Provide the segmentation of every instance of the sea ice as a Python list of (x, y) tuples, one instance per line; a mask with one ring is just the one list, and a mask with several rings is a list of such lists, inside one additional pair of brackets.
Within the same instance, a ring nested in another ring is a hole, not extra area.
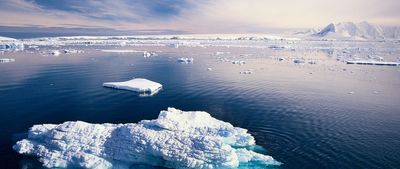
[(251, 69), (247, 70), (245, 70), (238, 73), (242, 74), (252, 74), (253, 72), (253, 70), (249, 70)]
[(371, 65), (388, 66), (400, 66), (400, 62), (386, 62), (382, 61), (366, 60), (357, 60), (353, 61), (346, 61), (347, 64), (352, 64), (367, 65)]
[(62, 51), (66, 54), (72, 54), (79, 53), (83, 53), (83, 51), (75, 49), (65, 49)]
[(145, 51), (143, 53), (143, 57), (147, 58), (148, 57), (156, 56), (157, 54), (155, 52), (151, 52)]
[(303, 59), (295, 59), (292, 61), (296, 64), (301, 64), (305, 63), (305, 60)]
[(154, 82), (146, 79), (140, 78), (134, 78), (134, 79), (122, 82), (109, 82), (103, 83), (103, 86), (106, 87), (114, 88), (118, 89), (129, 90), (142, 93), (143, 95), (140, 96), (155, 95), (160, 89), (161, 91), (162, 86), (160, 83)]
[(239, 60), (234, 60), (236, 61), (232, 61), (232, 64), (242, 65), (246, 63), (245, 61)]
[(54, 51), (50, 51), (50, 54), (56, 56), (58, 56), (62, 53), (58, 50), (52, 50)]
[(192, 58), (180, 58), (179, 57), (178, 62), (183, 63), (193, 63), (194, 59)]
[(0, 63), (4, 63), (15, 62), (15, 59), (9, 58), (0, 58)]
[(235, 127), (228, 123), (214, 118), (206, 112), (200, 111), (183, 111), (173, 108), (169, 108), (165, 111), (161, 111), (157, 119), (151, 120), (143, 120), (138, 123), (118, 124), (92, 124), (80, 121), (63, 123), (58, 125), (50, 124), (34, 125), (30, 130), (27, 138), (19, 141), (13, 146), (14, 150), (21, 154), (37, 156), (46, 168), (76, 168), (109, 169), (113, 168), (128, 169), (144, 164), (152, 166), (161, 166), (171, 168), (196, 168), (203, 169), (226, 168), (236, 168), (242, 166), (252, 166), (259, 168), (281, 164), (270, 156), (257, 153), (245, 148), (255, 145), (254, 137), (249, 134), (246, 129)]

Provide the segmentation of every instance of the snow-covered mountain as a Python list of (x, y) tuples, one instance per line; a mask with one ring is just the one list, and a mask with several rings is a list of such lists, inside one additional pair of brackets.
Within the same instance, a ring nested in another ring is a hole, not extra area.
[(364, 21), (359, 23), (347, 22), (343, 22), (335, 24), (331, 23), (320, 31), (311, 35), (311, 36), (315, 37), (319, 37), (333, 39), (337, 39), (360, 40), (371, 40), (394, 39), (400, 39), (400, 31), (399, 27), (384, 27), (373, 25), (369, 23)]

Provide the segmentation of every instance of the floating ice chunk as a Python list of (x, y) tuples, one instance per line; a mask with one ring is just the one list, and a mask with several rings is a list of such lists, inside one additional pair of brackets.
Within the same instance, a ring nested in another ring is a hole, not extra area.
[(151, 52), (145, 51), (143, 53), (143, 57), (147, 58), (148, 57), (156, 56), (157, 54), (155, 52)]
[(207, 71), (212, 71), (212, 68), (207, 68)]
[(50, 54), (56, 56), (58, 56), (62, 53), (58, 50), (52, 50), (54, 51), (50, 51)]
[(268, 47), (271, 49), (278, 50), (284, 49), (287, 49), (291, 47), (289, 46), (280, 46), (276, 45), (272, 45)]
[(400, 64), (400, 62), (385, 62), (381, 61), (367, 60), (356, 60), (354, 61), (346, 61), (347, 64), (352, 64), (367, 65), (371, 65), (388, 66), (399, 66)]
[(134, 168), (138, 165), (143, 164), (154, 166), (160, 166), (172, 168), (199, 168), (203, 169), (224, 168), (234, 168), (242, 166), (253, 166), (259, 168), (264, 168), (273, 165), (280, 165), (281, 163), (275, 160), (270, 156), (257, 153), (244, 147), (255, 145), (254, 137), (249, 134), (246, 129), (235, 127), (229, 123), (213, 118), (207, 112), (197, 111), (183, 111), (169, 107), (167, 111), (161, 111), (158, 118), (154, 120), (143, 120), (138, 123), (118, 124), (92, 124), (80, 121), (74, 122), (66, 122), (58, 125), (50, 124), (34, 125), (30, 130), (27, 138), (17, 142), (12, 148), (19, 153), (37, 156), (46, 168), (81, 168), (104, 169), (119, 168), (123, 169)]
[(221, 55), (225, 54), (223, 53), (225, 52), (215, 52), (215, 54), (216, 56)]
[(178, 62), (183, 63), (193, 63), (194, 59), (195, 58), (180, 58), (179, 57)]
[(317, 64), (316, 60), (309, 60), (308, 63), (311, 64)]
[(120, 42), (120, 46), (123, 47), (127, 45), (127, 43), (125, 42)]
[(144, 51), (130, 50), (116, 50), (110, 49), (112, 50), (101, 50), (102, 52), (113, 53), (140, 53)]
[(292, 61), (296, 64), (301, 64), (305, 63), (305, 60), (303, 59), (295, 59)]
[(0, 58), (0, 63), (4, 63), (15, 62), (15, 59), (9, 58)]
[(9, 43), (0, 43), (0, 51), (20, 51), (24, 50), (24, 44), (16, 42), (11, 42)]
[(252, 70), (248, 69), (250, 70), (245, 70), (240, 72), (240, 74), (252, 74), (253, 72), (253, 70)]
[(129, 90), (141, 93), (143, 94), (140, 96), (145, 96), (152, 95), (156, 94), (160, 89), (161, 91), (162, 86), (160, 83), (154, 82), (146, 79), (140, 78), (134, 78), (134, 79), (122, 82), (109, 82), (103, 83), (103, 86), (106, 87), (114, 88), (118, 89)]
[(72, 54), (79, 53), (83, 53), (83, 51), (75, 49), (65, 49), (63, 50), (65, 54)]
[(245, 61), (239, 60), (234, 60), (236, 61), (232, 61), (232, 64), (242, 65), (246, 63)]

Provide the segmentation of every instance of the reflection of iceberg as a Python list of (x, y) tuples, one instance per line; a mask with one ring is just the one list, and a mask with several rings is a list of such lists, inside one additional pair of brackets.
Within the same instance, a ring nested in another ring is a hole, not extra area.
[(28, 138), (17, 142), (13, 149), (20, 153), (37, 156), (44, 166), (49, 167), (74, 168), (133, 168), (141, 164), (174, 168), (231, 168), (251, 166), (255, 168), (264, 168), (270, 165), (280, 165), (272, 157), (254, 152), (245, 148), (256, 144), (254, 138), (244, 129), (233, 126), (229, 123), (218, 120), (210, 116), (207, 112), (195, 111), (182, 111), (169, 107), (167, 111), (161, 111), (158, 118), (154, 120), (143, 120), (136, 124), (92, 124), (80, 121), (74, 122), (67, 122), (57, 125), (50, 124), (36, 125), (30, 129)]
[(155, 94), (159, 92), (160, 89), (161, 91), (162, 86), (160, 83), (154, 82), (146, 79), (140, 78), (136, 78), (131, 80), (122, 82), (111, 82), (103, 83), (103, 86), (106, 87), (114, 88), (118, 89), (129, 90), (141, 93), (140, 96), (150, 96)]

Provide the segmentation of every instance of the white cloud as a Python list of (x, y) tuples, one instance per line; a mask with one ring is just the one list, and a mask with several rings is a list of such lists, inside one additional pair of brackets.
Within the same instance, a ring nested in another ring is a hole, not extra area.
[[(331, 22), (354, 21), (356, 22), (365, 20), (377, 24), (396, 25), (400, 25), (400, 13), (397, 8), (400, 4), (399, 0), (341, 0), (331, 1), (309, 0), (227, 0), (198, 1), (189, 0), (188, 3), (195, 4), (193, 8), (183, 8), (179, 15), (173, 16), (166, 18), (150, 18), (153, 17), (162, 17), (156, 15), (152, 16), (150, 9), (145, 9), (143, 5), (131, 4), (126, 1), (88, 1), (83, 4), (83, 7), (73, 6), (77, 9), (86, 10), (93, 9), (84, 14), (78, 12), (57, 10), (44, 8), (30, 1), (18, 0), (3, 0), (0, 9), (0, 15), (10, 18), (1, 20), (0, 25), (7, 26), (40, 25), (50, 27), (73, 25), (92, 27), (102, 27), (126, 30), (149, 29), (167, 29), (180, 30), (198, 33), (230, 33), (261, 32), (270, 30), (272, 28), (291, 28), (322, 27)], [(105, 16), (117, 18), (127, 18), (125, 19), (106, 19)]]

